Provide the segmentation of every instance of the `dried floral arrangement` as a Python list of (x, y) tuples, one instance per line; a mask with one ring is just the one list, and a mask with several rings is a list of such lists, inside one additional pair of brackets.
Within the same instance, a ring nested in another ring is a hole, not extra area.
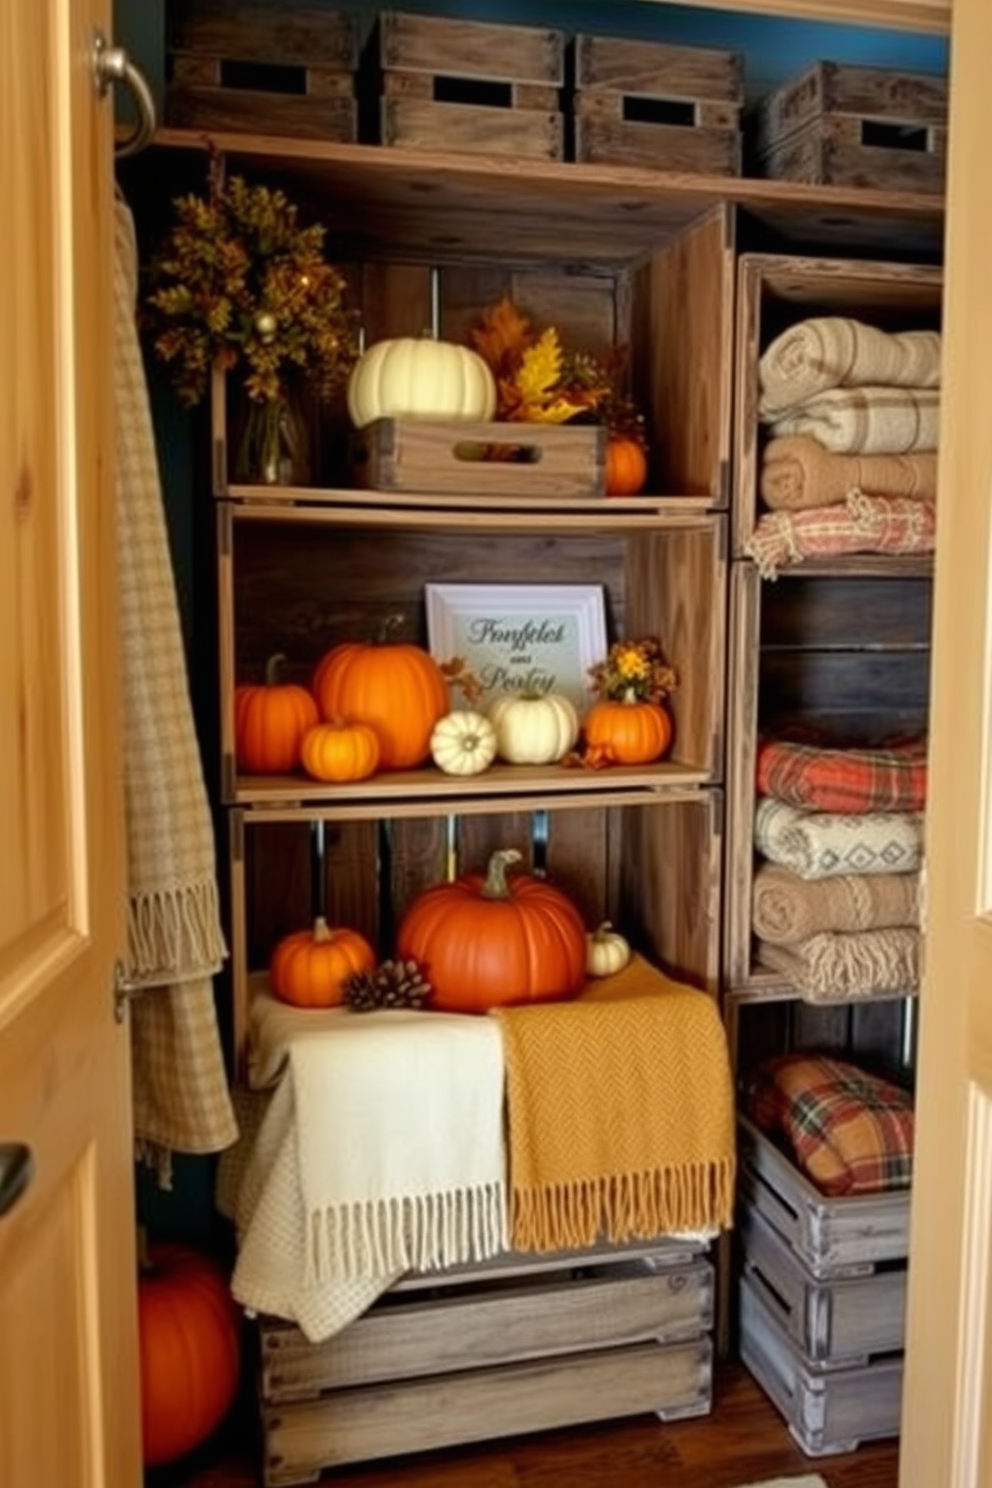
[(206, 198), (189, 194), (174, 200), (176, 220), (149, 266), (146, 320), (154, 332), (155, 354), (174, 367), (174, 383), (183, 404), (192, 407), (205, 397), (213, 367), (228, 371), (243, 363), (245, 393), (255, 403), (273, 403), (285, 398), (291, 381), (303, 373), (316, 396), (326, 400), (346, 378), (358, 355), (354, 314), (344, 306), (345, 278), (323, 255), (325, 228), (319, 224), (300, 227), (296, 208), (281, 190), (250, 184), (237, 175), (222, 183), (214, 169)]
[(473, 346), (490, 367), (497, 384), (497, 419), (513, 422), (562, 423), (572, 421), (605, 425), (612, 435), (633, 439), (645, 446), (644, 418), (622, 386), (626, 352), (619, 347), (606, 359), (565, 348), (555, 325), (539, 331), (507, 296), (487, 309), (469, 334)]
[(610, 647), (607, 657), (589, 669), (595, 692), (602, 699), (649, 701), (659, 705), (675, 690), (678, 680), (676, 672), (666, 661), (659, 640), (653, 636), (637, 640), (618, 641)]

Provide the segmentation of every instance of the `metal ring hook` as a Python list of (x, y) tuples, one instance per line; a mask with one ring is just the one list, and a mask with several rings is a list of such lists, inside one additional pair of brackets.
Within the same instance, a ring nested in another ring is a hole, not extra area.
[(125, 49), (109, 46), (102, 33), (97, 32), (94, 41), (94, 70), (99, 96), (104, 97), (115, 82), (123, 82), (130, 92), (137, 107), (138, 119), (134, 129), (116, 148), (115, 156), (119, 159), (138, 153), (149, 144), (156, 126), (155, 105), (151, 90), (142, 73), (130, 60)]

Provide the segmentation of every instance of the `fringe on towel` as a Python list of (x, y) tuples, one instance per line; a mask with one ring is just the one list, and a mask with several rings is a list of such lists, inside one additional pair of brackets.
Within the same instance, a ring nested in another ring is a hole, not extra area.
[(128, 902), (128, 976), (149, 985), (172, 985), (213, 974), (218, 971), (227, 955), (227, 947), (221, 931), (216, 880), (212, 877), (171, 889), (130, 895)]
[(506, 1188), (501, 1182), (475, 1188), (337, 1205), (311, 1213), (308, 1220), (304, 1285), (311, 1286), (334, 1280), (360, 1280), (410, 1270), (430, 1270), (487, 1259), (508, 1248)]
[(574, 1183), (539, 1186), (513, 1190), (511, 1231), (514, 1248), (542, 1252), (565, 1248), (586, 1248), (603, 1238), (617, 1244), (706, 1228), (728, 1228), (733, 1222), (735, 1163), (730, 1158), (720, 1161), (678, 1165), (641, 1173), (618, 1174)]

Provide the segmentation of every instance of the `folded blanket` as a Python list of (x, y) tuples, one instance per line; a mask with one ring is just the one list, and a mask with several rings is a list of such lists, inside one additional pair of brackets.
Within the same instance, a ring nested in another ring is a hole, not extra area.
[(766, 796), (758, 800), (755, 816), (754, 847), (759, 854), (809, 880), (851, 874), (879, 874), (915, 872), (922, 864), (924, 819), (921, 813), (868, 813), (853, 815), (808, 812)]
[(832, 452), (878, 454), (935, 451), (938, 447), (940, 392), (936, 389), (900, 388), (877, 386), (863, 386), (848, 388), (835, 388), (819, 394), (770, 423), (774, 436), (811, 435)]
[(591, 982), (576, 1001), (496, 1010), (494, 1017), (503, 1037), (506, 1058), (512, 1243), (517, 1249), (542, 1251), (591, 1245), (601, 1238), (617, 1243), (678, 1232), (718, 1229), (732, 1224), (735, 1168), (734, 1099), (725, 1034), (715, 998), (671, 981), (637, 956), (619, 974)]
[(752, 924), (755, 935), (768, 944), (794, 946), (824, 931), (863, 931), (893, 927), (920, 927), (920, 873), (899, 873), (870, 875), (848, 874), (810, 881), (787, 869), (767, 861), (759, 866), (752, 884)]
[(757, 792), (808, 810), (852, 814), (871, 812), (920, 811), (925, 807), (927, 779), (927, 745), (923, 739), (884, 749), (847, 748), (843, 749), (821, 748), (791, 741), (769, 740), (759, 743), (756, 764)]
[(896, 555), (922, 555), (934, 552), (936, 526), (934, 504), (923, 501), (851, 493), (843, 504), (794, 512), (778, 511), (762, 514), (743, 551), (753, 559), (764, 579), (774, 579), (781, 568), (802, 563), (806, 558), (829, 559), (849, 554), (872, 552)]
[(891, 333), (849, 317), (811, 317), (788, 328), (770, 344), (759, 360), (759, 416), (767, 420), (806, 401), (820, 392), (840, 387), (876, 385), (939, 389), (941, 369), (941, 339), (938, 331), (918, 330)]
[(913, 993), (918, 989), (920, 972), (920, 935), (918, 930), (905, 927), (855, 932), (821, 932), (802, 942), (789, 946), (758, 943), (758, 958), (765, 966), (782, 974), (806, 1002), (829, 1003)]
[(318, 1012), (285, 1007), (266, 995), (254, 999), (251, 1019), (252, 1083), (257, 1089), (285, 1067), (293, 1087), (297, 1157), (307, 1231), (306, 1282), (381, 1276), (410, 1268), (425, 1269), (484, 1259), (506, 1247), (506, 1207), (502, 1126), (504, 1089), (502, 1048), (497, 1028), (487, 1018), (396, 1009), (357, 1016), (344, 1008)]
[(767, 1133), (785, 1136), (798, 1164), (824, 1194), (831, 1196), (904, 1189), (911, 1184), (914, 1135), (913, 1097), (904, 1089), (846, 1062), (821, 1056), (787, 1055), (766, 1062), (751, 1081), (746, 1096), (746, 1109), (752, 1120)]
[(832, 452), (811, 435), (794, 435), (771, 439), (764, 448), (759, 480), (760, 495), (767, 506), (774, 510), (800, 510), (843, 502), (851, 492), (919, 500), (936, 500), (937, 456), (934, 452), (914, 452), (903, 454), (850, 455)]

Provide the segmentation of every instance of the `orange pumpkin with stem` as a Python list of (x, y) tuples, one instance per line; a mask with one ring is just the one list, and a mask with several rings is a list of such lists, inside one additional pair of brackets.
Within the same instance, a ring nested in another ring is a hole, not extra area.
[(486, 874), (472, 874), (428, 888), (411, 903), (397, 931), (397, 953), (401, 959), (414, 959), (423, 966), (432, 988), (431, 1007), (452, 1012), (483, 1013), (494, 1007), (564, 999), (576, 995), (584, 984), (586, 967), (586, 931), (579, 911), (564, 893), (545, 880), (522, 872), (509, 878), (507, 868), (520, 859), (519, 851), (508, 849), (492, 853)]
[(418, 767), (429, 757), (432, 730), (450, 708), (448, 685), (439, 666), (426, 650), (416, 644), (388, 640), (388, 635), (400, 617), (391, 617), (381, 641), (338, 644), (321, 659), (314, 675), (314, 688), (322, 716), (366, 723), (374, 729), (380, 745), (380, 768), (388, 770)]
[(608, 495), (637, 495), (644, 487), (648, 473), (647, 455), (643, 445), (638, 439), (623, 435), (611, 435), (607, 441), (606, 454), (606, 491)]
[(338, 720), (328, 720), (309, 729), (303, 737), (300, 751), (303, 768), (313, 778), (326, 782), (343, 783), (362, 780), (372, 775), (378, 766), (380, 755), (378, 736), (370, 725), (357, 722), (349, 723)]
[(269, 971), (271, 989), (279, 1000), (298, 1007), (325, 1008), (342, 1005), (344, 999), (344, 983), (353, 974), (374, 969), (377, 962), (373, 946), (358, 932), (349, 928), (330, 928), (324, 917), (317, 917), (312, 928), (291, 933), (278, 943), (271, 957)]
[(238, 769), (253, 773), (285, 773), (295, 770), (300, 762), (300, 746), (306, 730), (319, 722), (319, 711), (313, 695), (305, 688), (296, 684), (278, 682), (278, 671), (286, 657), (279, 652), (268, 660), (263, 685), (243, 684), (235, 689), (235, 750)]
[(649, 701), (639, 701), (632, 692), (629, 697), (618, 700), (606, 699), (593, 704), (584, 721), (584, 731), (588, 747), (601, 751), (617, 764), (629, 765), (649, 763), (662, 758), (669, 746), (672, 736), (672, 725), (668, 714), (661, 706)]

